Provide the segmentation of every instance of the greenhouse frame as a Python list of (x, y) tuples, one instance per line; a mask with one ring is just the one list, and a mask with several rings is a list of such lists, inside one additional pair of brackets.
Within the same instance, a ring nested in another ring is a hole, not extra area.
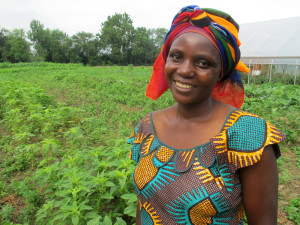
[(240, 25), (240, 33), (239, 38), (242, 44), (240, 47), (241, 51), (241, 61), (245, 63), (250, 68), (250, 72), (248, 74), (248, 82), (250, 76), (260, 75), (263, 73), (267, 74), (270, 82), (272, 79), (272, 74), (279, 72), (284, 76), (286, 75), (293, 76), (294, 84), (296, 84), (296, 79), (299, 79), (300, 69), (300, 17), (283, 19), (243, 24)]

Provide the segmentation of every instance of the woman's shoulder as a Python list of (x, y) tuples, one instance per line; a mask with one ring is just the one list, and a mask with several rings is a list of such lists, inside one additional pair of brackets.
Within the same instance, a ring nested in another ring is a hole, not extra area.
[(254, 127), (257, 130), (265, 130), (269, 127), (275, 128), (271, 123), (263, 118), (256, 114), (239, 109), (235, 109), (233, 110), (232, 110), (228, 117), (227, 122), (225, 126), (232, 129), (236, 129), (237, 131), (241, 130), (245, 131), (246, 130), (253, 130)]
[[(246, 166), (252, 165), (259, 160), (266, 146), (270, 145), (277, 144), (283, 141), (286, 137), (280, 130), (269, 122), (259, 116), (255, 114), (238, 109), (235, 109), (229, 116), (227, 120), (221, 133), (215, 137), (214, 137), (212, 141), (218, 153), (225, 152), (228, 154), (229, 160), (235, 164), (239, 168)], [(278, 158), (281, 154), (275, 152)]]
[(237, 148), (244, 148), (244, 143), (253, 143), (248, 146), (249, 148), (251, 145), (254, 151), (254, 146), (258, 146), (266, 142), (269, 144), (277, 143), (283, 140), (285, 136), (279, 129), (266, 120), (256, 114), (245, 111), (239, 109), (235, 109), (229, 116), (224, 126), (223, 133), (227, 132), (226, 134), (228, 141), (233, 140), (233, 142), (237, 141), (237, 145), (241, 145)]

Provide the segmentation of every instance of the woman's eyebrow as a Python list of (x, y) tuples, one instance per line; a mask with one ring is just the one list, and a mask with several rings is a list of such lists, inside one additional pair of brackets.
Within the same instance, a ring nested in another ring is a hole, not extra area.
[(170, 49), (169, 53), (174, 52), (174, 51), (182, 53), (183, 51), (183, 49), (181, 48), (175, 47), (171, 49)]

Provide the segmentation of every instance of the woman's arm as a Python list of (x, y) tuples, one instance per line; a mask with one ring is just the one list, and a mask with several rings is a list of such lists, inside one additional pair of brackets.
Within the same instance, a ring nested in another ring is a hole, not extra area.
[(240, 176), (242, 187), (242, 191), (243, 203), (249, 225), (277, 225), (277, 212), (278, 190), (278, 172), (274, 148), (279, 147), (270, 145), (265, 147), (265, 148), (260, 161), (254, 165), (249, 167), (244, 168), (240, 170)]
[(138, 225), (141, 225), (140, 208), (140, 204), (138, 200), (137, 204), (137, 208), (136, 219), (136, 223), (134, 224)]

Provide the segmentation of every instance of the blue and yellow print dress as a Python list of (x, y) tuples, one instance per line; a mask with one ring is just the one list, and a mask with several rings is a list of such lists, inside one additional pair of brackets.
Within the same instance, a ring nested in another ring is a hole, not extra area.
[[(242, 204), (241, 185), (238, 173), (238, 169), (252, 165), (259, 161), (265, 146), (278, 143), (285, 139), (285, 135), (267, 121), (255, 115), (239, 110), (233, 110), (228, 116), (220, 133), (211, 139), (208, 143), (189, 149), (175, 149), (163, 143), (156, 137), (153, 126), (151, 113), (142, 119), (127, 142), (133, 146), (129, 157), (138, 163), (133, 174), (133, 181), (137, 193), (140, 212), (139, 216), (143, 225), (162, 224), (170, 225), (175, 224), (211, 224), (224, 225), (243, 224), (243, 216), (244, 212)], [(280, 157), (280, 152), (275, 152), (276, 156)]]

